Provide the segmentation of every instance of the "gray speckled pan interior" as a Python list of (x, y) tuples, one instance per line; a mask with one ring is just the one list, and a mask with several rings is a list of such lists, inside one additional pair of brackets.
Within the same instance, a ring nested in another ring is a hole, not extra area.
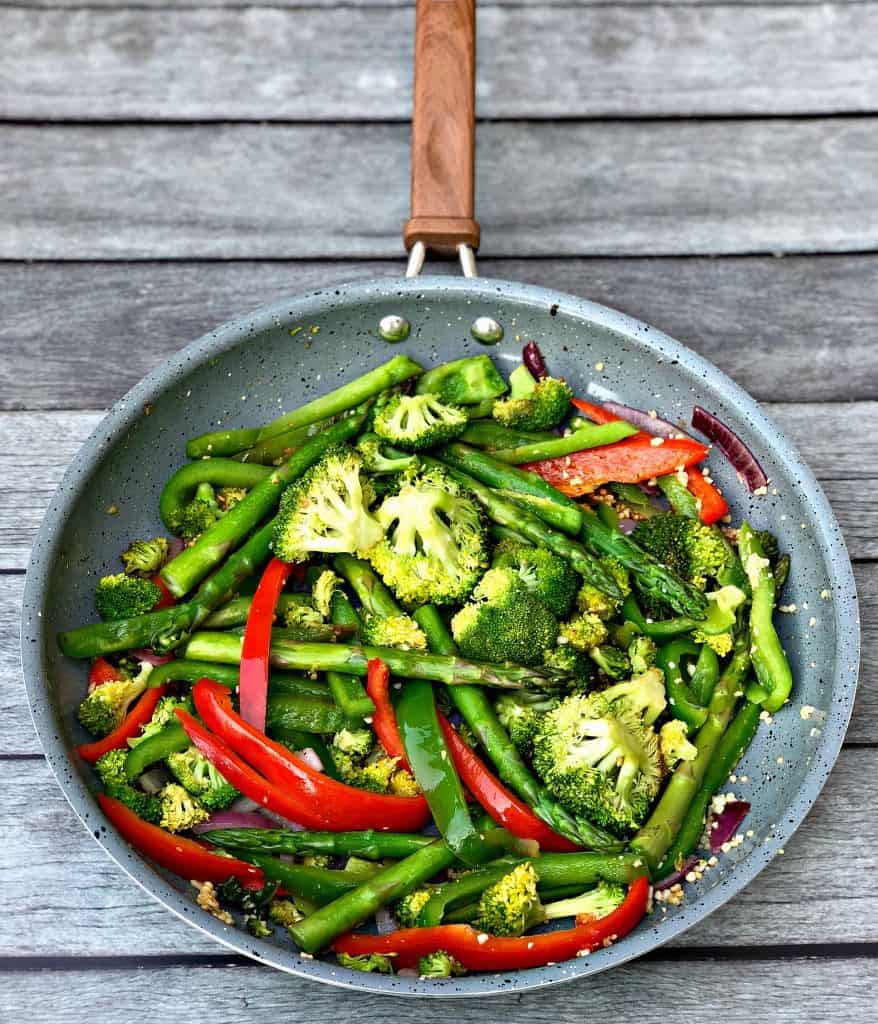
[[(117, 403), (84, 446), (52, 500), (38, 536), (27, 577), (22, 624), (23, 669), (35, 725), (60, 786), (87, 829), (136, 882), (175, 913), (234, 950), (284, 970), (332, 984), (390, 994), (455, 996), (527, 990), (595, 973), (642, 954), (680, 934), (740, 891), (781, 849), (819, 794), (840, 748), (853, 703), (859, 658), (859, 630), (854, 579), (839, 527), (818, 484), (797, 453), (747, 394), (711, 365), (657, 330), (609, 309), (560, 293), (498, 281), (431, 277), (409, 281), (389, 280), (328, 289), (264, 308), (203, 336), (144, 380)], [(746, 825), (755, 834), (728, 854), (686, 896), (684, 905), (656, 912), (623, 942), (587, 957), (545, 968), (436, 982), (349, 972), (326, 960), (300, 958), (283, 935), (263, 941), (226, 926), (196, 907), (189, 883), (160, 871), (131, 850), (107, 824), (94, 799), (95, 778), (72, 748), (85, 739), (73, 713), (86, 685), (86, 666), (62, 658), (54, 642), (55, 632), (93, 619), (92, 595), (96, 577), (118, 569), (118, 554), (131, 538), (160, 531), (157, 503), (162, 484), (184, 459), (184, 440), (209, 429), (259, 424), (328, 390), (403, 350), (427, 365), (481, 350), (468, 329), (477, 315), (494, 316), (506, 328), (505, 340), (490, 351), (505, 372), (519, 361), (522, 341), (537, 339), (553, 372), (566, 377), (579, 394), (611, 398), (687, 421), (695, 402), (712, 410), (741, 435), (758, 456), (772, 481), (767, 496), (749, 496), (721, 455), (710, 457), (713, 474), (731, 501), (735, 523), (743, 517), (777, 532), (794, 565), (784, 600), (809, 611), (780, 616), (780, 630), (797, 679), (792, 702), (760, 730), (737, 774), (750, 780), (733, 788), (753, 805)], [(377, 321), (386, 313), (402, 313), (414, 325), (409, 339), (395, 350), (377, 336)], [(817, 709), (809, 721), (799, 715), (803, 704)]]

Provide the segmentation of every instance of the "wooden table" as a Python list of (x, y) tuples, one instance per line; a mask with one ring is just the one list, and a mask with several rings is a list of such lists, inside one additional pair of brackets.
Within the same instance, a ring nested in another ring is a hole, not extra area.
[[(179, 346), (235, 312), (327, 282), (400, 272), (400, 227), (406, 215), (413, 12), (407, 0), (283, 0), (259, 8), (217, 0), (187, 4), (23, 0), (0, 8), (0, 489), (0, 827), (4, 912), (0, 918), (0, 1020), (54, 1022), (178, 1018), (221, 1020), (415, 1019), (416, 1004), (359, 996), (287, 977), (225, 952), (145, 897), (90, 840), (49, 775), (31, 726), (20, 678), (16, 619), (32, 534), (61, 473), (109, 403)], [(873, 1020), (878, 940), (875, 803), (878, 798), (878, 527), (878, 344), (878, 93), (878, 2), (730, 4), (505, 0), (480, 8), (478, 211), (483, 227), (481, 273), (554, 285), (621, 308), (658, 325), (713, 360), (765, 403), (817, 471), (843, 524), (855, 563), (865, 628), (862, 685), (848, 741), (822, 798), (782, 856), (734, 901), (676, 942), (643, 960), (578, 985), (479, 1005), (430, 1004), (430, 1020), (453, 1021), (461, 1014), (516, 1020), (863, 1022)]]

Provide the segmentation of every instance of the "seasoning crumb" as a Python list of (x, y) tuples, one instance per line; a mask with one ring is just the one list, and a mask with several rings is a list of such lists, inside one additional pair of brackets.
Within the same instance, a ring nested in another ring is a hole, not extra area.
[(781, 766), (785, 763), (784, 758), (783, 756), (778, 756), (776, 760), (776, 763), (780, 766)]
[(826, 600), (830, 597), (830, 591), (827, 589), (823, 589), (820, 593), (821, 599)]
[(653, 437), (650, 441), (650, 445), (654, 447), (658, 447), (664, 444), (664, 437)]
[(808, 623), (809, 627), (813, 628), (817, 625), (817, 621), (818, 621), (816, 617), (812, 616), (809, 620)]
[(786, 614), (794, 614), (798, 610), (796, 603), (792, 603), (788, 605), (779, 605), (778, 608), (779, 611)]
[(114, 515), (118, 514), (119, 510), (118, 505), (112, 504), (106, 508), (106, 515)]
[(598, 362), (593, 365), (596, 372), (603, 372), (605, 368), (605, 364), (602, 362)]

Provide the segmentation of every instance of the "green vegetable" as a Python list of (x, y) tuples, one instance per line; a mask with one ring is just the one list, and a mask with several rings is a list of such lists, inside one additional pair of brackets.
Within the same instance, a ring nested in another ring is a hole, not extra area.
[(509, 464), (516, 465), (561, 457), (584, 450), (613, 444), (637, 432), (636, 428), (622, 421), (614, 421), (606, 424), (592, 424), (560, 437), (556, 437), (551, 440), (533, 442), (513, 448), (506, 448), (495, 451), (493, 456), (498, 460)]
[(176, 719), (175, 715), (175, 720), (130, 749), (125, 758), (125, 774), (128, 781), (134, 781), (153, 764), (164, 760), (174, 753), (186, 750), (190, 746), (191, 741), (180, 723)]
[(339, 953), (336, 958), (339, 966), (358, 971), (368, 973), (393, 974), (392, 958), (380, 954), (354, 955)]
[[(249, 850), (240, 852), (249, 861), (261, 868), (266, 878), (277, 883), (295, 898), (301, 897), (318, 906), (330, 905), (338, 898), (356, 891), (363, 885), (363, 877), (359, 870), (352, 873), (343, 870), (289, 863), (278, 858), (264, 853)], [(381, 869), (379, 865), (374, 865), (374, 878), (379, 876)], [(300, 922), (291, 925), (291, 934)]]
[(269, 693), (266, 716), (266, 727), (269, 731), (278, 730), (296, 730), (319, 734), (327, 734), (334, 733), (345, 727), (351, 720), (334, 701), (321, 697)]
[(162, 536), (149, 541), (134, 541), (121, 555), (125, 568), (125, 572), (131, 574), (141, 573), (146, 574), (153, 574), (161, 568), (167, 557), (169, 548), (167, 539)]
[(418, 966), (419, 977), (423, 979), (446, 978), (465, 975), (467, 972), (465, 967), (449, 954), (441, 949), (420, 958)]
[(608, 636), (607, 627), (601, 617), (594, 613), (583, 613), (566, 622), (562, 623), (560, 627), (560, 635), (566, 643), (581, 652), (589, 652), (605, 641)]
[(691, 640), (677, 638), (664, 646), (658, 651), (657, 664), (664, 673), (671, 715), (684, 722), (693, 730), (699, 729), (707, 719), (708, 711), (695, 695), (686, 675), (686, 659), (697, 659), (700, 655), (702, 648)]
[(105, 753), (97, 762), (95, 768), (107, 794), (121, 802), (139, 817), (153, 824), (158, 824), (161, 817), (161, 805), (159, 800), (133, 785), (125, 773), (126, 753), (124, 749), (118, 748)]
[(492, 400), (505, 392), (508, 388), (488, 355), (483, 354), (463, 358), (442, 364), (422, 374), (417, 381), (415, 390), (418, 395), (432, 393), (438, 395), (442, 401), (458, 405), (472, 405)]
[[(153, 687), (165, 682), (180, 681), (194, 683), (203, 678), (209, 678), (223, 685), (236, 688), (239, 682), (239, 670), (227, 664), (220, 664), (215, 662), (190, 660), (180, 658), (156, 667), (149, 676), (148, 685)], [(327, 697), (329, 692), (325, 683), (296, 674), (281, 672), (270, 672), (269, 677), (269, 692), (276, 694), (289, 694), (298, 696)]]
[(500, 693), (493, 704), (499, 722), (507, 732), (515, 747), (522, 757), (531, 757), (533, 748), (533, 739), (538, 729), (543, 715), (557, 705), (558, 701), (556, 697), (543, 694), (530, 694), (524, 691)]
[(97, 585), (95, 593), (95, 604), (99, 617), (105, 621), (116, 621), (147, 613), (161, 600), (162, 593), (159, 587), (149, 579), (119, 573), (101, 578)]
[(357, 441), (356, 448), (361, 458), (365, 471), (371, 475), (378, 476), (389, 474), (396, 474), (408, 469), (414, 468), (417, 464), (417, 457), (411, 454), (405, 455), (400, 454), (392, 455), (385, 453), (383, 440), (377, 434), (369, 432), (362, 435)]
[(145, 665), (136, 677), (109, 681), (95, 686), (77, 708), (77, 716), (82, 725), (94, 736), (103, 737), (108, 735), (121, 725), (131, 704), (145, 691), (151, 666)]
[(621, 508), (630, 512), (642, 519), (650, 518), (655, 515), (661, 514), (661, 510), (655, 505), (637, 484), (611, 483), (608, 488), (617, 500), (616, 508)]
[[(231, 600), (210, 614), (204, 621), (203, 625), (209, 629), (229, 629), (245, 625), (252, 601), (252, 596), (242, 596)], [(276, 607), (277, 615), (284, 620), (290, 608), (308, 603), (310, 597), (304, 593), (286, 593), (280, 595)]]
[(492, 565), (496, 568), (511, 568), (516, 571), (524, 585), (536, 599), (557, 618), (563, 618), (569, 612), (579, 585), (579, 577), (567, 561), (549, 550), (506, 540), (496, 546)]
[(528, 430), (548, 430), (559, 425), (570, 413), (571, 389), (564, 381), (546, 376), (537, 382), (522, 363), (510, 375), (510, 397), (494, 403), (492, 415), (501, 425)]
[(447, 442), (461, 435), (469, 422), (464, 412), (455, 406), (446, 404), (433, 394), (408, 395), (396, 394), (375, 413), (373, 424), (374, 431), (381, 439), (406, 451), (418, 452)]
[(334, 856), (353, 856), (374, 860), (404, 858), (433, 842), (433, 838), (424, 835), (387, 832), (374, 829), (343, 833), (312, 831), (293, 832), (280, 829), (246, 829), (216, 829), (209, 834), (211, 843), (233, 851), (248, 851), (273, 854), (321, 853)]
[(761, 704), (764, 709), (771, 713), (778, 711), (788, 699), (792, 688), (792, 673), (773, 621), (776, 592), (776, 581), (759, 537), (745, 521), (739, 530), (738, 543), (740, 557), (749, 578), (752, 594), (750, 614), (751, 656), (758, 683), (748, 689), (748, 699)]
[(514, 430), (503, 426), (493, 420), (471, 420), (469, 425), (460, 438), (461, 442), (493, 452), (499, 449), (509, 449), (532, 443), (557, 439), (557, 435), (549, 431), (539, 431), (535, 432)]
[[(327, 683), (334, 700), (348, 717), (363, 717), (373, 714), (375, 709), (374, 704), (368, 696), (362, 683), (353, 675), (333, 671), (327, 673)], [(334, 624), (352, 626), (359, 631), (360, 625), (360, 618), (346, 594), (340, 590), (335, 590), (331, 599), (330, 616)]]
[[(333, 417), (286, 431), (264, 440), (260, 440), (247, 447), (232, 454), (234, 461), (265, 465), (277, 465), (289, 458), (291, 454), (303, 446), (307, 441), (332, 425)], [(222, 454), (217, 450), (216, 455)]]
[(165, 484), (159, 499), (159, 512), (165, 526), (172, 532), (178, 533), (186, 508), (195, 497), (199, 484), (250, 489), (263, 480), (273, 471), (268, 467), (237, 462), (221, 458), (209, 458), (188, 463), (175, 472)]
[(187, 830), (200, 823), (205, 821), (210, 817), (210, 813), (202, 803), (191, 795), (183, 786), (176, 783), (169, 783), (164, 786), (159, 795), (161, 810), (159, 825), (170, 832), (178, 832)]
[(697, 499), (688, 489), (685, 483), (675, 472), (658, 478), (657, 483), (662, 492), (668, 500), (674, 513), (695, 520), (700, 521)]

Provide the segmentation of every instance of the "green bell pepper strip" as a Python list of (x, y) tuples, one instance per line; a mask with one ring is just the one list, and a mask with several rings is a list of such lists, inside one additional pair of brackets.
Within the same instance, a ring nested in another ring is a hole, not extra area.
[(667, 499), (672, 509), (676, 514), (697, 520), (700, 520), (697, 500), (685, 484), (679, 478), (675, 472), (658, 478), (656, 482), (658, 486)]
[(159, 513), (164, 524), (173, 534), (180, 514), (194, 496), (198, 485), (205, 483), (215, 486), (223, 486), (250, 489), (263, 480), (272, 471), (269, 467), (241, 463), (221, 458), (197, 460), (184, 465), (171, 476), (162, 490), (159, 501)]
[[(267, 854), (249, 851), (242, 854), (242, 858), (259, 866), (267, 879), (278, 882), (282, 887), (295, 896), (300, 896), (320, 906), (326, 905), (346, 894), (356, 891), (363, 883), (362, 864), (356, 873), (289, 863)], [(372, 865), (376, 877), (381, 870), (380, 865)]]
[(341, 730), (361, 727), (361, 720), (348, 717), (334, 701), (323, 697), (304, 696), (288, 694), (269, 694), (266, 712), (266, 727), (268, 731), (277, 730), (297, 730), (303, 732), (321, 734), (332, 734)]
[(622, 505), (642, 518), (650, 518), (662, 512), (636, 484), (620, 483), (611, 483), (608, 488)]
[(620, 420), (599, 425), (595, 424), (587, 425), (569, 434), (546, 441), (539, 441), (513, 448), (499, 449), (493, 453), (495, 459), (508, 464), (517, 465), (561, 457), (585, 450), (614, 444), (638, 432), (636, 427)]
[[(236, 666), (213, 662), (182, 659), (177, 659), (155, 667), (150, 675), (148, 685), (152, 687), (171, 681), (180, 681), (194, 683), (203, 678), (208, 678), (234, 689), (239, 683), (238, 670)], [(326, 684), (294, 673), (274, 672), (269, 674), (269, 692), (275, 694), (287, 694), (305, 697), (328, 697), (329, 693)]]
[(611, 505), (602, 502), (598, 503), (596, 511), (599, 518), (604, 525), (613, 530), (619, 530), (619, 524), (620, 518), (618, 513)]
[(689, 681), (689, 686), (697, 703), (705, 707), (708, 706), (720, 674), (719, 659), (714, 650), (705, 643), (701, 648), (693, 672)]
[[(206, 629), (228, 629), (245, 625), (252, 601), (252, 596), (240, 596), (233, 599), (209, 615), (203, 624)], [(291, 607), (310, 603), (310, 595), (302, 592), (282, 593), (279, 597), (276, 607), (277, 614), (280, 619), (284, 618), (285, 614)]]
[(210, 842), (229, 850), (247, 850), (260, 853), (298, 855), (304, 853), (322, 853), (335, 856), (354, 856), (371, 860), (400, 859), (407, 857), (435, 841), (435, 837), (416, 834), (386, 832), (375, 829), (340, 833), (317, 831), (304, 831), (294, 832), (282, 829), (246, 829), (219, 829), (210, 833)]
[(494, 854), (487, 848), (469, 813), (461, 782), (437, 718), (432, 686), (427, 682), (411, 681), (404, 684), (395, 707), (397, 725), (411, 771), (423, 791), (440, 834), (458, 858), (469, 865), (482, 863)]
[(278, 503), (285, 487), (300, 476), (332, 447), (345, 442), (357, 434), (362, 426), (363, 414), (340, 421), (307, 442), (282, 465), (269, 471), (259, 483), (252, 487), (247, 496), (201, 534), (196, 541), (164, 566), (160, 574), (164, 583), (176, 598), (185, 594), (216, 567), (240, 543), (242, 539), (271, 513)]
[(182, 726), (177, 722), (172, 722), (159, 731), (146, 738), (130, 749), (126, 757), (124, 769), (129, 782), (135, 780), (153, 764), (166, 758), (173, 753), (187, 750), (191, 745), (191, 741)]
[[(357, 677), (349, 674), (331, 671), (326, 674), (329, 689), (336, 703), (345, 714), (353, 718), (364, 718), (375, 713), (375, 704), (368, 695), (363, 685)], [(358, 630), (361, 624), (358, 613), (345, 593), (338, 589), (332, 595), (330, 606), (331, 621), (336, 625), (351, 626)]]
[(747, 700), (739, 710), (718, 744), (700, 786), (688, 808), (676, 836), (655, 873), (656, 878), (661, 879), (669, 874), (697, 849), (703, 831), (708, 808), (713, 797), (725, 783), (751, 741), (757, 730), (762, 711), (761, 704)]
[(745, 520), (740, 527), (738, 541), (740, 558), (749, 578), (752, 595), (750, 614), (750, 630), (752, 641), (752, 663), (758, 682), (747, 690), (748, 699), (761, 704), (770, 713), (776, 713), (788, 699), (792, 688), (792, 673), (773, 621), (776, 593), (776, 581), (758, 536)]
[(683, 658), (698, 658), (701, 649), (694, 641), (687, 639), (676, 639), (660, 648), (656, 656), (656, 664), (664, 673), (669, 709), (672, 716), (686, 723), (691, 732), (699, 729), (707, 719), (707, 707), (699, 703), (684, 675)]
[(708, 709), (708, 718), (693, 740), (697, 753), (693, 760), (681, 762), (674, 771), (650, 817), (631, 842), (631, 850), (642, 856), (651, 869), (663, 860), (667, 850), (675, 839), (690, 805), (703, 781), (715, 752), (732, 716), (742, 686), (750, 670), (750, 639), (748, 629), (743, 629), (736, 637), (732, 655), (715, 688)]
[(624, 600), (621, 608), (622, 614), (625, 620), (632, 623), (645, 635), (657, 640), (668, 639), (691, 631), (698, 628), (702, 623), (686, 616), (680, 616), (665, 620), (655, 621), (648, 621), (640, 609), (635, 596), (630, 593)]
[(499, 449), (509, 449), (536, 442), (542, 442), (556, 439), (557, 435), (550, 432), (516, 430), (502, 425), (493, 420), (472, 420), (460, 438), (460, 442), (491, 451), (495, 451)]

